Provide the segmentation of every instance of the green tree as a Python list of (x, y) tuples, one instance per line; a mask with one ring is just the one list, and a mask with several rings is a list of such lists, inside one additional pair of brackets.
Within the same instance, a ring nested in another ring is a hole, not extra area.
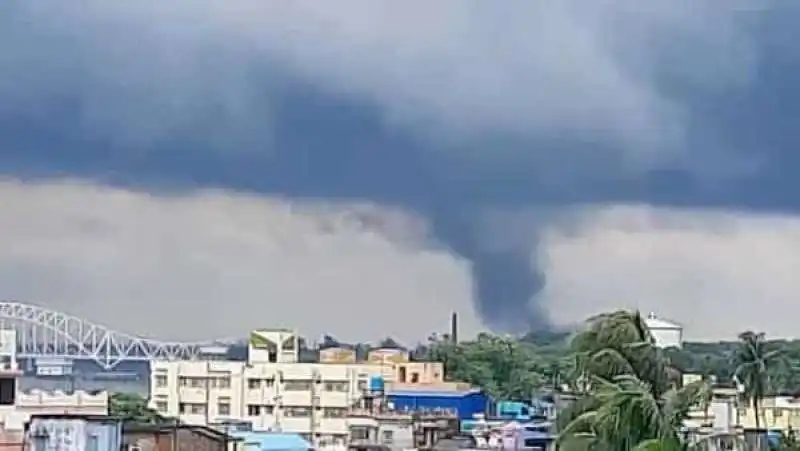
[(783, 433), (781, 439), (780, 444), (777, 449), (780, 451), (800, 451), (800, 439), (798, 439), (796, 430), (790, 428)]
[(113, 393), (109, 399), (109, 415), (120, 419), (124, 421), (142, 424), (158, 424), (167, 422), (171, 422), (171, 420), (163, 416), (153, 409), (148, 406), (147, 399), (135, 394), (127, 393)]
[(509, 336), (499, 336), (488, 334), (480, 334), (475, 340), (455, 343), (449, 340), (433, 337), (427, 348), (428, 358), (443, 362), (445, 367), (445, 373), (450, 380), (463, 381), (482, 388), (495, 399), (530, 399), (535, 391), (547, 387), (552, 378), (547, 373), (554, 373), (552, 362), (541, 358), (535, 351), (533, 346)]
[(683, 448), (679, 431), (691, 407), (700, 402), (706, 389), (705, 381), (680, 387), (674, 378), (666, 359), (657, 347), (639, 312), (619, 311), (591, 318), (586, 328), (573, 338), (571, 346), (576, 358), (576, 371), (585, 395), (559, 415), (560, 436), (559, 441), (563, 448), (569, 450), (620, 450), (643, 449), (675, 450)]

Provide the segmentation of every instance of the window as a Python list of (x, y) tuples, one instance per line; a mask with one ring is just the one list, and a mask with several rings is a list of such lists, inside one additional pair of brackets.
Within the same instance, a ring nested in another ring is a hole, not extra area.
[(284, 409), (284, 413), (287, 418), (290, 417), (298, 418), (301, 417), (308, 417), (311, 413), (311, 409), (307, 407), (287, 407)]
[(349, 382), (325, 382), (325, 391), (334, 392), (347, 392), (349, 388)]
[(733, 438), (721, 438), (718, 447), (721, 450), (727, 451), (731, 451), (737, 448), (737, 444), (734, 440)]
[(411, 383), (419, 383), (420, 377), (418, 372), (413, 372), (411, 375)]
[(310, 391), (312, 385), (310, 381), (293, 380), (285, 381), (284, 388), (287, 391)]
[(207, 378), (199, 377), (188, 377), (182, 376), (178, 378), (179, 386), (183, 387), (200, 388), (205, 388), (207, 383), (209, 382)]
[(261, 381), (258, 379), (248, 379), (248, 388), (251, 389), (259, 389), (261, 385)]
[(367, 381), (365, 380), (359, 380), (357, 384), (357, 388), (359, 392), (361, 392), (366, 391), (367, 387)]
[(318, 442), (322, 447), (329, 446), (334, 444), (334, 436), (331, 434), (317, 434), (318, 438)]
[(220, 376), (216, 377), (209, 378), (210, 386), (216, 388), (226, 389), (230, 388), (231, 383), (230, 376)]
[(166, 387), (168, 384), (168, 379), (166, 375), (156, 375), (155, 379), (155, 383), (156, 387)]
[(323, 411), (323, 415), (327, 418), (343, 418), (347, 416), (347, 409), (343, 408), (325, 408)]
[(204, 404), (194, 403), (180, 403), (179, 406), (179, 414), (203, 415), (207, 414), (206, 413), (206, 407)]
[(272, 415), (274, 412), (274, 407), (270, 405), (254, 405), (252, 404), (247, 406), (247, 415), (249, 416)]
[(407, 378), (407, 371), (405, 367), (404, 366), (400, 366), (398, 372), (398, 379), (400, 383), (405, 383)]
[(387, 445), (391, 445), (393, 442), (393, 431), (389, 430), (384, 430), (381, 435), (382, 437), (382, 444)]
[(168, 410), (168, 405), (167, 401), (156, 401), (155, 404), (155, 410), (162, 413), (166, 413)]
[(776, 408), (778, 409), (774, 409), (773, 413), (774, 417), (782, 417), (784, 412), (784, 409)]
[(231, 413), (230, 402), (228, 401), (220, 401), (217, 406), (217, 411), (218, 415), (223, 416), (229, 416)]
[(11, 378), (4, 378), (0, 380), (0, 405), (14, 405), (16, 398), (16, 383), (15, 379)]
[(366, 427), (359, 426), (355, 426), (350, 428), (350, 435), (351, 441), (368, 440), (370, 439), (369, 429)]

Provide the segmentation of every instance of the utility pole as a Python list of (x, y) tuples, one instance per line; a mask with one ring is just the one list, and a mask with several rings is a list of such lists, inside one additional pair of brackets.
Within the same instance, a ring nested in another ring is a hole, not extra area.
[(205, 379), (205, 407), (204, 409), (205, 425), (208, 426), (210, 421), (210, 411), (211, 397), (210, 393), (211, 383), (211, 368), (210, 361), (207, 360), (205, 363), (206, 368)]

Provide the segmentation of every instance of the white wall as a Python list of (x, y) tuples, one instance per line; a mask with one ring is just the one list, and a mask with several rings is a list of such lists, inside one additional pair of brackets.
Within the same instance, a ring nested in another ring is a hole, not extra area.
[(183, 421), (194, 424), (217, 423), (226, 420), (251, 421), (255, 430), (277, 429), (295, 433), (348, 434), (346, 412), (360, 396), (370, 377), (387, 373), (386, 367), (378, 364), (262, 363), (248, 364), (244, 362), (220, 361), (155, 361), (151, 363), (150, 405), (166, 415), (178, 417)]
[(62, 392), (48, 392), (36, 390), (28, 392), (18, 392), (15, 405), (0, 406), (0, 422), (5, 430), (21, 430), (32, 415), (43, 414), (108, 415), (108, 394), (104, 392), (94, 394), (78, 391), (72, 394), (66, 394)]
[(650, 331), (654, 338), (657, 346), (662, 348), (677, 347), (682, 347), (682, 329), (678, 328), (652, 328)]

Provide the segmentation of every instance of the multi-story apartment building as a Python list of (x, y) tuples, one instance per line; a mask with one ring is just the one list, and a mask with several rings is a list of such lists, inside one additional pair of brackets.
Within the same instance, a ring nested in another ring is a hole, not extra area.
[(360, 363), (349, 359), (337, 360), (323, 357), (321, 363), (298, 363), (297, 334), (287, 330), (254, 331), (250, 338), (247, 362), (208, 359), (193, 361), (155, 361), (151, 363), (150, 405), (164, 415), (176, 417), (189, 424), (208, 424), (245, 421), (251, 423), (254, 430), (279, 430), (302, 434), (317, 444), (345, 442), (349, 433), (347, 416), (352, 406), (359, 400), (372, 378), (378, 376), (391, 384), (399, 374), (410, 381), (435, 383), (442, 380), (442, 367), (435, 364), (408, 361), (407, 357), (386, 352), (392, 358), (375, 356), (368, 361)]

